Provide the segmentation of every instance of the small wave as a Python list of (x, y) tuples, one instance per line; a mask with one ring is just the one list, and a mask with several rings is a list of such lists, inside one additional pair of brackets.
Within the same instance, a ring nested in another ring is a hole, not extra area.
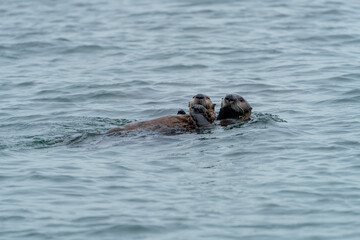
[[(19, 123), (19, 122), (12, 124), (1, 125), (0, 128), (14, 129), (18, 134), (11, 137), (5, 142), (0, 142), (0, 149), (5, 150), (7, 149), (20, 151), (18, 150), (40, 149), (49, 148), (67, 145), (75, 147), (82, 143), (87, 143), (90, 145), (95, 145), (102, 140), (103, 133), (112, 128), (118, 127), (131, 122), (126, 119), (115, 119), (96, 117), (80, 117), (82, 118), (66, 117), (60, 118), (61, 120), (53, 122), (47, 118), (39, 120), (29, 124), (29, 117), (26, 117), (26, 124)], [(24, 135), (24, 129), (37, 133), (33, 135)], [(39, 119), (39, 116), (35, 115), (34, 118)], [(40, 133), (34, 129), (40, 129), (41, 133)]]
[(50, 47), (54, 46), (54, 44), (46, 42), (38, 41), (32, 41), (28, 42), (18, 43), (11, 46), (11, 48), (13, 48), (19, 50), (38, 48)]
[(343, 16), (349, 14), (353, 14), (353, 12), (348, 10), (342, 9), (328, 9), (330, 10), (326, 10), (319, 13), (319, 15), (328, 16), (326, 15), (335, 16)]
[(334, 44), (354, 41), (354, 40), (358, 40), (357, 38), (352, 35), (344, 34), (334, 34), (332, 35), (325, 35), (317, 36), (299, 37), (297, 40), (301, 42), (323, 43), (325, 42)]
[(222, 3), (222, 1), (212, 0), (207, 0), (203, 1), (198, 1), (180, 2), (182, 3), (178, 5), (179, 7), (187, 9), (191, 9), (195, 7), (206, 5), (206, 6), (215, 5), (221, 5)]
[(91, 53), (103, 50), (104, 48), (102, 46), (96, 45), (83, 45), (79, 46), (76, 47), (72, 48), (71, 48), (62, 52), (64, 54), (84, 53)]
[(60, 140), (57, 142), (55, 143), (65, 143), (67, 145), (72, 145), (74, 146), (78, 144), (82, 143), (86, 141), (91, 141), (92, 139), (90, 138), (94, 137), (99, 136), (102, 134), (94, 133), (88, 133), (86, 132), (78, 136), (73, 137), (69, 137), (61, 140), (60, 142)]
[(191, 27), (186, 27), (182, 28), (183, 31), (198, 32), (200, 32), (212, 30), (212, 28), (208, 27), (201, 27), (197, 26), (193, 26)]
[(188, 65), (181, 64), (177, 64), (177, 65), (166, 66), (157, 68), (154, 70), (161, 71), (182, 71), (191, 70), (204, 69), (208, 68), (208, 66), (200, 64)]
[(171, 11), (144, 11), (146, 12), (133, 13), (128, 15), (129, 18), (133, 18), (138, 19), (144, 17), (162, 16), (169, 16), (173, 17), (179, 15), (179, 12)]
[(284, 123), (288, 122), (286, 120), (281, 118), (277, 115), (266, 113), (256, 113), (252, 115), (255, 116), (251, 118), (250, 123), (261, 122), (267, 123), (268, 122), (273, 122)]
[(53, 98), (36, 98), (32, 99), (32, 101), (37, 102), (57, 102), (61, 103), (63, 102), (68, 103), (73, 102), (73, 100), (69, 98), (61, 97), (55, 97)]
[(266, 113), (255, 113), (251, 115), (250, 119), (237, 123), (227, 126), (226, 129), (231, 130), (229, 129), (237, 128), (241, 128), (248, 125), (265, 125), (279, 123), (286, 123), (287, 121), (281, 118), (277, 115)]
[(349, 104), (350, 103), (358, 104), (360, 100), (360, 95), (355, 95), (357, 96), (348, 97), (339, 99), (335, 99), (331, 101), (334, 103), (338, 103), (337, 104), (341, 103), (339, 104), (345, 103)]
[(104, 236), (114, 236), (118, 235), (123, 236), (127, 234), (131, 234), (131, 235), (135, 234), (154, 233), (158, 232), (162, 232), (166, 230), (164, 227), (160, 226), (143, 225), (133, 224), (121, 224), (119, 225), (113, 225), (109, 227), (105, 227), (105, 228), (99, 230), (95, 230), (90, 233), (90, 236), (99, 236), (97, 237)]
[(64, 42), (70, 42), (72, 41), (68, 39), (63, 37), (58, 38), (54, 39), (57, 41)]
[(354, 89), (347, 91), (341, 95), (345, 96), (350, 97), (348, 96), (355, 97), (359, 97), (360, 95), (360, 89)]
[(15, 86), (18, 87), (26, 87), (35, 86), (36, 84), (36, 82), (32, 81), (26, 81), (24, 82), (19, 83)]
[(345, 74), (338, 76), (329, 78), (325, 80), (337, 83), (351, 82), (355, 82), (356, 81), (360, 78), (360, 74)]
[(48, 33), (44, 31), (30, 31), (19, 35), (16, 37), (14, 38), (18, 40), (19, 39), (23, 40), (24, 39), (34, 37), (41, 36), (39, 37), (44, 36), (46, 36)]
[(43, 174), (33, 171), (35, 172), (29, 173), (32, 175), (25, 177), (28, 178), (29, 178), (33, 180), (44, 180), (52, 182), (70, 182), (78, 179), (73, 176), (69, 175), (53, 175)]
[(99, 91), (101, 92), (97, 92), (89, 95), (93, 99), (117, 99), (119, 95), (115, 92)]

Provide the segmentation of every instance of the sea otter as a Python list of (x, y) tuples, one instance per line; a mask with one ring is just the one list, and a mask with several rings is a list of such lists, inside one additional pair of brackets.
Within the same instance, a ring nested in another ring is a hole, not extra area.
[(165, 116), (150, 120), (144, 121), (140, 121), (124, 125), (120, 128), (115, 128), (106, 132), (108, 133), (112, 133), (120, 131), (126, 131), (133, 130), (141, 128), (158, 129), (164, 129), (168, 128), (177, 127), (187, 130), (195, 129), (198, 127), (202, 127), (206, 126), (210, 124), (216, 119), (215, 106), (207, 95), (201, 94), (196, 94), (189, 103), (189, 114), (182, 114)]
[(236, 120), (245, 120), (249, 118), (252, 112), (252, 108), (248, 102), (241, 96), (236, 94), (227, 94), (222, 100), (221, 102), (221, 106), (219, 114), (217, 118), (219, 120), (223, 120), (220, 124), (223, 125), (227, 125), (235, 122), (233, 121)]

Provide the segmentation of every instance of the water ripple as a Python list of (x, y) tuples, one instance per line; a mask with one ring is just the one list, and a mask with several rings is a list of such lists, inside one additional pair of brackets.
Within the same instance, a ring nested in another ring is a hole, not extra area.
[[(359, 160), (360, 95), (357, 45), (360, 40), (358, 25), (360, 4), (356, 1), (218, 1), (214, 0), (173, 2), (169, 1), (21, 1), (3, 0), (0, 9), (0, 150), (0, 181), (1, 185), (0, 236), (5, 239), (115, 239), (119, 238), (134, 239), (359, 239)], [(254, 107), (251, 119), (224, 127), (217, 122), (209, 129), (183, 133), (178, 129), (162, 132), (142, 129), (119, 134), (103, 134), (108, 130), (138, 120), (145, 120), (176, 113), (180, 108), (187, 109), (189, 101), (197, 93), (209, 94), (219, 113), (221, 99), (228, 93), (239, 93)]]

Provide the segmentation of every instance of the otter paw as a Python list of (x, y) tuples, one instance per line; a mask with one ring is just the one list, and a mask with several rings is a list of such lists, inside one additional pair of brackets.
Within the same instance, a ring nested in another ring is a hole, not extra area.
[(203, 106), (198, 104), (194, 104), (196, 105), (191, 106), (191, 110), (195, 112), (195, 113), (199, 113), (203, 114), (207, 112), (207, 109)]

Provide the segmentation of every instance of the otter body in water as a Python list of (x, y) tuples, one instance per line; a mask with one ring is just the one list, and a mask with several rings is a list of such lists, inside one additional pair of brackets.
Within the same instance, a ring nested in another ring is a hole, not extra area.
[(140, 121), (124, 125), (120, 128), (115, 128), (106, 132), (111, 133), (122, 131), (128, 131), (137, 129), (142, 128), (161, 129), (174, 127), (178, 127), (182, 128), (186, 130), (196, 129), (198, 127), (202, 127), (212, 123), (216, 118), (216, 114), (214, 110), (215, 106), (207, 95), (201, 94), (196, 94), (189, 103), (189, 109), (190, 113), (188, 114), (173, 115), (165, 116), (150, 120), (144, 121)]
[(249, 118), (252, 112), (252, 108), (248, 102), (241, 96), (236, 94), (228, 94), (222, 99), (221, 104), (221, 106), (219, 114), (217, 118), (219, 120), (230, 119), (230, 121), (223, 121), (222, 120), (221, 125), (226, 125), (230, 124), (234, 122), (234, 120), (245, 120)]

